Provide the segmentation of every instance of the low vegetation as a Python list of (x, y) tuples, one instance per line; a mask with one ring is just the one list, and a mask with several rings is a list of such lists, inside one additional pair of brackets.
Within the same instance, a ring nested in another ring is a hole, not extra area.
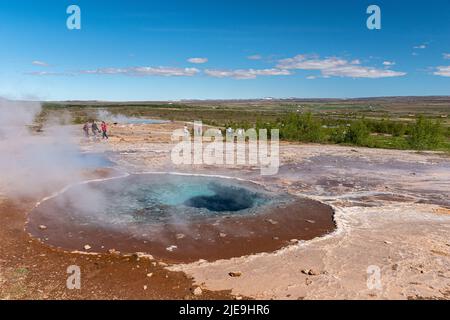
[(242, 123), (229, 121), (224, 126), (229, 127), (246, 129), (250, 127), (270, 129), (274, 128), (279, 129), (279, 135), (281, 140), (292, 141), (352, 145), (376, 148), (409, 149), (424, 150), (443, 150), (450, 151), (450, 138), (449, 129), (445, 130), (440, 120), (432, 120), (420, 115), (412, 122), (407, 123), (383, 119), (379, 120), (363, 118), (347, 120), (338, 120), (314, 116), (311, 112), (306, 113), (292, 113), (279, 118), (273, 122), (257, 120), (252, 127), (247, 121)]
[(80, 124), (95, 118), (100, 108), (111, 113), (135, 117), (161, 118), (169, 120), (184, 121), (200, 120), (204, 123), (224, 129), (228, 127), (247, 129), (251, 128), (262, 129), (279, 129), (280, 140), (289, 141), (352, 145), (377, 148), (429, 150), (438, 150), (450, 152), (450, 120), (447, 116), (450, 110), (450, 98), (440, 97), (394, 97), (390, 98), (347, 100), (324, 100), (298, 101), (294, 100), (276, 101), (209, 101), (118, 103), (84, 102), (45, 103), (41, 118), (51, 117), (53, 113), (70, 112), (74, 124)]

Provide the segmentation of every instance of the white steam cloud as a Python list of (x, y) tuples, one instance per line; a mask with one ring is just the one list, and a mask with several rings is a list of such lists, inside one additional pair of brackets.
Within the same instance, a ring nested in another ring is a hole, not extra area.
[(80, 179), (86, 164), (86, 159), (74, 141), (75, 132), (73, 126), (60, 125), (68, 120), (64, 116), (56, 119), (48, 120), (39, 131), (30, 127), (41, 112), (41, 103), (11, 101), (0, 98), (0, 194), (15, 198), (46, 195), (69, 183)]

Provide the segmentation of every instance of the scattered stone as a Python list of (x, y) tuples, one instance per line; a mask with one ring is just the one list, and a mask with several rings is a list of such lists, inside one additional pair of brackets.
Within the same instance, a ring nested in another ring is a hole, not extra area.
[(171, 252), (178, 248), (176, 245), (172, 245), (168, 247), (167, 246), (166, 250)]
[(307, 218), (305, 221), (311, 224), (317, 223), (313, 220), (309, 220)]
[(145, 290), (147, 290), (147, 285), (144, 285), (143, 288)]
[(84, 246), (85, 251), (86, 250), (90, 250), (91, 248), (91, 246), (87, 244)]
[(159, 265), (163, 267), (167, 267), (168, 265), (168, 264), (163, 262), (159, 262)]
[(48, 229), (47, 228), (47, 226), (43, 225), (39, 225), (39, 229), (44, 230)]
[(141, 259), (154, 260), (154, 257), (152, 255), (141, 252), (135, 252), (137, 253), (133, 253), (132, 256), (134, 258), (138, 261)]
[(265, 221), (269, 222), (270, 224), (274, 225), (278, 224), (278, 222), (272, 219), (266, 219)]
[(308, 273), (308, 275), (310, 275), (315, 276), (320, 274), (320, 273), (313, 269), (310, 269)]
[(240, 272), (229, 272), (229, 276), (232, 277), (239, 277), (243, 274)]
[(227, 234), (221, 232), (220, 234), (219, 232), (219, 236), (222, 237), (222, 238), (227, 236)]
[(193, 291), (193, 293), (195, 296), (199, 296), (202, 295), (203, 292), (201, 288), (200, 287), (196, 287)]
[(241, 300), (244, 299), (240, 296), (237, 296), (236, 295), (235, 300)]
[(303, 274), (308, 275), (315, 276), (321, 274), (313, 269), (302, 269), (301, 271)]
[(308, 278), (305, 279), (305, 283), (308, 287), (311, 283), (312, 285), (312, 280), (311, 280)]
[(186, 236), (184, 234), (180, 233), (178, 234), (176, 234), (176, 239), (182, 239)]
[(148, 272), (147, 277), (149, 277), (149, 278), (153, 276), (153, 273), (149, 273)]
[(297, 239), (292, 239), (288, 242), (294, 243), (298, 243), (300, 241)]
[(384, 243), (389, 245), (393, 243), (392, 242), (385, 240)]
[(392, 265), (391, 269), (394, 271), (396, 271), (398, 268), (398, 264), (393, 264), (395, 265)]
[(279, 240), (279, 237), (275, 236), (271, 239), (275, 240)]

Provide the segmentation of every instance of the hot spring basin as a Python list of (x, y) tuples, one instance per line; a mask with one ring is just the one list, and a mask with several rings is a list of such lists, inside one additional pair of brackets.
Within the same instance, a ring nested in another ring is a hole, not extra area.
[(174, 262), (188, 262), (200, 259), (213, 260), (275, 250), (289, 244), (291, 239), (306, 240), (329, 233), (335, 228), (332, 208), (319, 202), (282, 193), (271, 192), (258, 185), (233, 179), (187, 175), (151, 174), (142, 174), (73, 186), (61, 194), (43, 202), (30, 213), (26, 228), (30, 234), (51, 245), (67, 249), (81, 250), (88, 244), (91, 251), (104, 252), (113, 249), (123, 252), (145, 252), (159, 258)]

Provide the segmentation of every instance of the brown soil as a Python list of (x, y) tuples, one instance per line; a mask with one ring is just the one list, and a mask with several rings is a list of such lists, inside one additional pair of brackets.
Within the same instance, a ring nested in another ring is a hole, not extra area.
[[(155, 261), (131, 256), (126, 257), (112, 254), (88, 255), (66, 252), (52, 248), (32, 239), (24, 230), (24, 226), (27, 212), (31, 210), (35, 201), (29, 199), (14, 203), (7, 201), (0, 202), (0, 243), (0, 299), (199, 299), (233, 299), (228, 291), (210, 292), (203, 290), (202, 296), (194, 296), (192, 292), (193, 288), (192, 280), (186, 277), (184, 273), (168, 271)], [(65, 286), (68, 277), (67, 268), (71, 265), (78, 265), (81, 270), (81, 290), (70, 290)], [(151, 277), (146, 275), (152, 273)]]

